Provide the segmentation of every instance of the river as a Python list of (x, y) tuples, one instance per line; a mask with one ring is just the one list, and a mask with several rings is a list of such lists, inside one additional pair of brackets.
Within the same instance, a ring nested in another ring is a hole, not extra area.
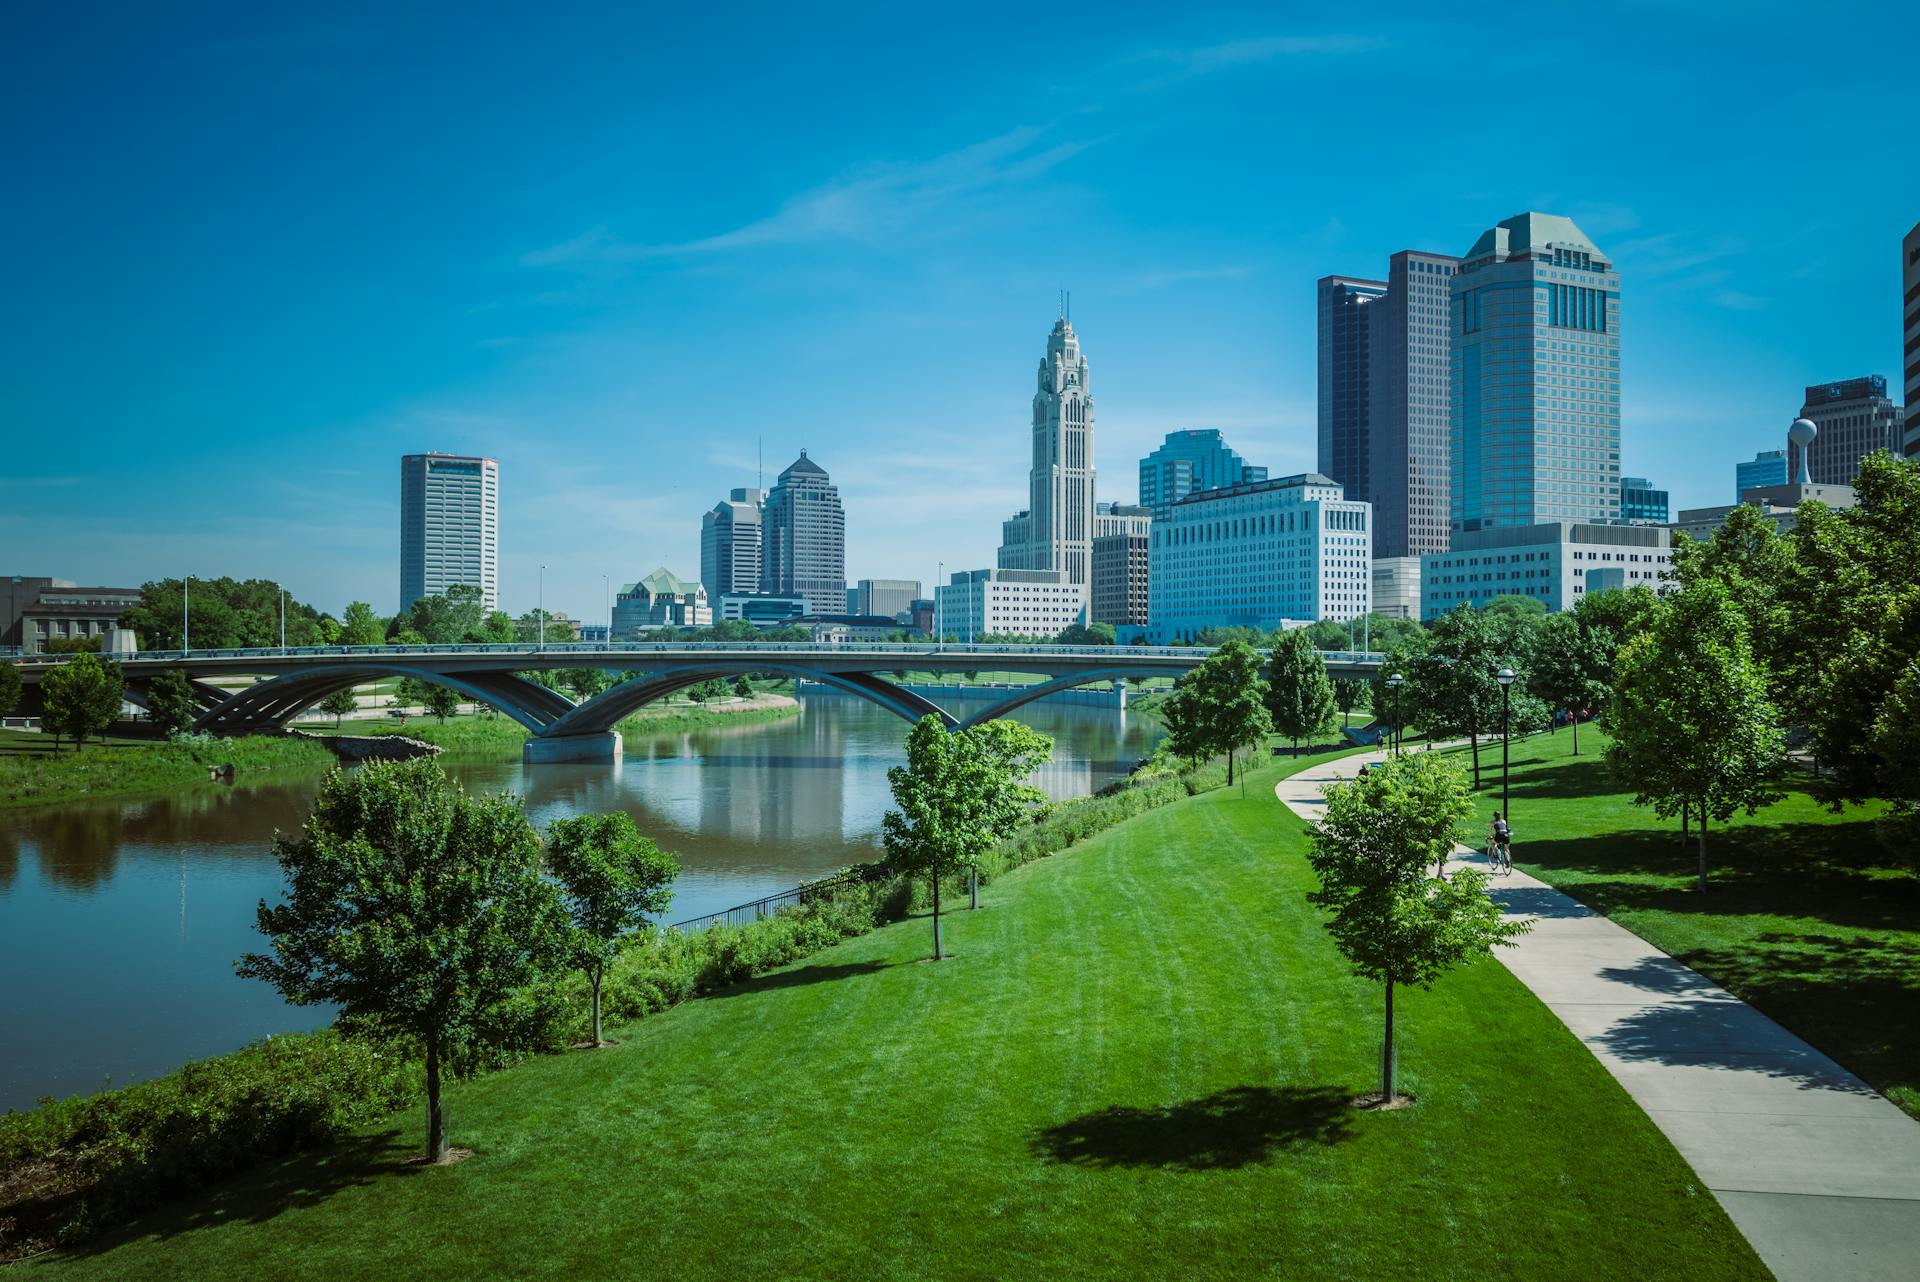
[[(258, 901), (278, 898), (283, 884), (272, 850), (273, 833), (298, 828), (306, 816), (320, 776), (304, 774), (186, 787), (160, 797), (88, 801), (0, 815), (0, 1110), (141, 1080), (269, 1034), (321, 1027), (328, 1011), (287, 1006), (268, 985), (235, 977), (233, 959), (263, 944), (253, 925)], [(862, 699), (810, 697), (794, 719), (629, 742), (625, 761), (614, 766), (447, 762), (468, 789), (520, 795), (537, 826), (569, 814), (620, 809), (682, 863), (669, 920), (687, 919), (742, 903), (879, 854), (880, 817), (890, 802), (885, 770), (903, 760), (904, 722)], [(1084, 795), (1124, 775), (1159, 736), (1149, 717), (1093, 708), (1029, 705), (1019, 718), (1056, 738), (1056, 752), (1037, 780), (1055, 800)]]

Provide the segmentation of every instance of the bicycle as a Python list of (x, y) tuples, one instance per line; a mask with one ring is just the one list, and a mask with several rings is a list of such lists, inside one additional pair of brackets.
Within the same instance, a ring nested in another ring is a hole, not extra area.
[(1509, 874), (1513, 871), (1511, 843), (1490, 842), (1485, 852), (1490, 871)]

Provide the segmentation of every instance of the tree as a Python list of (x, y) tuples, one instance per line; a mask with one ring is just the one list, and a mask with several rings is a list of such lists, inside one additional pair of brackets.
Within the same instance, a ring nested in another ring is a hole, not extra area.
[(1298, 755), (1299, 741), (1332, 732), (1338, 723), (1335, 693), (1322, 658), (1303, 629), (1280, 634), (1270, 654), (1265, 702), (1275, 731), (1292, 741), (1294, 755)]
[(457, 713), (461, 702), (460, 693), (450, 687), (434, 682), (420, 682), (419, 686), (420, 704), (443, 725), (448, 716)]
[(82, 746), (87, 735), (105, 732), (119, 718), (124, 698), (125, 685), (120, 665), (92, 654), (81, 654), (50, 671), (41, 682), (42, 725), (58, 736), (64, 733), (72, 736), (77, 747)]
[[(195, 649), (278, 646), (281, 636), (282, 588), (274, 581), (254, 579), (241, 581), (223, 578), (193, 578), (184, 595), (189, 608), (189, 639)], [(184, 584), (178, 578), (148, 582), (141, 587), (139, 602), (122, 613), (119, 623), (137, 634), (144, 649), (180, 649)], [(321, 614), (314, 608), (288, 596), (284, 608), (286, 642), (291, 646), (313, 645), (322, 642)]]
[(357, 709), (357, 699), (351, 688), (334, 691), (324, 698), (316, 705), (320, 711), (333, 715), (336, 720), (336, 730), (340, 727), (343, 717)]
[(608, 675), (597, 668), (565, 669), (561, 674), (561, 678), (566, 687), (571, 690), (577, 699), (584, 700), (600, 692), (610, 684)]
[(1769, 785), (1781, 758), (1784, 736), (1748, 642), (1746, 621), (1719, 584), (1704, 579), (1659, 604), (1647, 629), (1621, 650), (1608, 725), (1612, 740), (1606, 755), (1609, 768), (1636, 793), (1635, 804), (1649, 805), (1663, 819), (1687, 807), (1698, 817), (1699, 889), (1707, 888), (1707, 820), (1727, 820), (1738, 807), (1750, 814), (1773, 798)]
[(408, 631), (417, 632), (425, 644), (448, 645), (485, 637), (484, 625), (487, 612), (483, 592), (473, 584), (459, 583), (448, 587), (444, 593), (426, 595), (417, 599), (388, 623), (389, 637)]
[(1209, 749), (1202, 714), (1203, 710), (1194, 687), (1194, 671), (1180, 675), (1157, 709), (1167, 731), (1167, 750), (1196, 766)]
[(732, 691), (735, 696), (742, 699), (752, 699), (756, 693), (746, 673), (736, 675), (732, 684)]
[(1421, 754), (1390, 759), (1347, 783), (1326, 786), (1327, 812), (1312, 837), (1309, 859), (1322, 884), (1307, 900), (1332, 914), (1326, 929), (1357, 975), (1384, 983), (1385, 1003), (1381, 1103), (1394, 1102), (1393, 1001), (1395, 985), (1428, 988), (1449, 969), (1483, 956), (1531, 927), (1529, 922), (1503, 920), (1499, 907), (1486, 897), (1486, 874), (1470, 866), (1456, 869), (1451, 878), (1429, 874), (1428, 868), (1441, 865), (1458, 840), (1458, 824), (1472, 813), (1473, 805), (1461, 768), (1441, 756)]
[(516, 638), (518, 642), (526, 644), (539, 644), (544, 636), (544, 643), (567, 643), (578, 639), (574, 623), (570, 620), (557, 617), (553, 612), (536, 608), (521, 615), (515, 624)]
[(503, 611), (495, 611), (488, 615), (484, 627), (485, 644), (515, 644), (518, 639), (515, 623), (511, 615)]
[(1496, 673), (1503, 666), (1519, 666), (1504, 639), (1493, 618), (1464, 604), (1433, 621), (1428, 650), (1411, 660), (1404, 690), (1410, 695), (1413, 708), (1429, 731), (1459, 731), (1469, 735), (1475, 789), (1480, 787), (1479, 736), (1500, 719), (1501, 698)]
[(602, 1047), (601, 992), (606, 967), (617, 957), (622, 939), (648, 926), (648, 916), (663, 913), (672, 899), (672, 884), (679, 870), (676, 858), (639, 833), (628, 815), (621, 811), (556, 820), (548, 829), (547, 865), (560, 883), (562, 904), (571, 919), (574, 934), (572, 952), (576, 964), (588, 973), (592, 987), (591, 1046)]
[(1630, 588), (1605, 589), (1583, 596), (1574, 609), (1574, 614), (1582, 629), (1608, 643), (1605, 670), (1597, 678), (1610, 688), (1613, 682), (1613, 671), (1619, 648), (1643, 631), (1649, 622), (1659, 598), (1649, 586), (1637, 585)]
[(17, 666), (9, 662), (0, 661), (0, 718), (9, 715), (19, 706), (23, 685)]
[(1533, 653), (1526, 683), (1550, 705), (1549, 711), (1567, 709), (1573, 721), (1573, 753), (1578, 756), (1579, 711), (1598, 707), (1608, 698), (1608, 689), (1601, 677), (1612, 668), (1612, 634), (1602, 629), (1584, 629), (1573, 614), (1556, 613), (1541, 620), (1535, 632)]
[(1332, 685), (1335, 703), (1343, 718), (1348, 717), (1363, 699), (1369, 699), (1371, 695), (1371, 686), (1368, 681), (1358, 678), (1338, 678), (1333, 680)]
[(340, 644), (348, 646), (373, 646), (382, 644), (386, 631), (387, 621), (376, 614), (368, 603), (356, 601), (347, 605), (341, 625)]
[(150, 720), (166, 734), (171, 735), (185, 730), (193, 723), (196, 707), (190, 683), (185, 675), (178, 671), (169, 671), (156, 677), (150, 682), (146, 693), (147, 707)]
[(889, 865), (905, 875), (927, 875), (932, 884), (934, 961), (944, 960), (940, 924), (940, 884), (943, 877), (962, 869), (972, 869), (995, 843), (1013, 832), (1044, 798), (1039, 789), (1025, 783), (1025, 778), (1050, 757), (1054, 741), (1018, 722), (1003, 719), (960, 731), (948, 731), (936, 716), (922, 717), (907, 736), (907, 765), (889, 768), (888, 777), (897, 808), (883, 815), (883, 838)]
[(466, 795), (432, 761), (376, 762), (326, 776), (309, 819), (298, 834), (277, 837), (276, 852), (288, 885), (284, 903), (258, 907), (258, 925), (271, 951), (242, 956), (237, 973), (270, 983), (294, 1005), (336, 1004), (342, 1015), (420, 1044), (425, 1056), (428, 1160), (443, 1163), (449, 1152), (441, 1089), (443, 1073), (459, 1071), (462, 1055), (485, 1030), (489, 1012), (561, 961), (571, 933), (554, 889), (540, 874), (540, 841), (517, 801), (508, 796), (476, 798)]

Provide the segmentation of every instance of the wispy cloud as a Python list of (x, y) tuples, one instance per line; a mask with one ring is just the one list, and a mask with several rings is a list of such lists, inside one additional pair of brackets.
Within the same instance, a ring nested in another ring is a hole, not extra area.
[(631, 243), (604, 225), (522, 257), (523, 266), (577, 268), (835, 240), (862, 242), (895, 239), (924, 228), (937, 216), (946, 223), (1025, 181), (1043, 176), (1093, 144), (1091, 140), (1050, 140), (1047, 127), (1024, 126), (925, 161), (880, 163), (799, 193), (768, 216), (717, 234), (679, 242)]
[(1615, 260), (1623, 269), (1643, 278), (1671, 277), (1746, 252), (1751, 246), (1743, 239), (1731, 237), (1697, 238), (1680, 233), (1667, 232), (1625, 240), (1611, 247)]
[(1130, 76), (1140, 77), (1127, 84), (1123, 92), (1143, 93), (1157, 91), (1200, 77), (1279, 61), (1345, 57), (1382, 50), (1390, 44), (1384, 37), (1374, 34), (1338, 32), (1306, 35), (1299, 34), (1253, 37), (1206, 45), (1149, 49), (1103, 69), (1094, 76), (1095, 82)]
[(1743, 311), (1751, 311), (1763, 308), (1768, 304), (1766, 299), (1738, 290), (1724, 290), (1714, 295), (1714, 300), (1717, 305), (1730, 310)]

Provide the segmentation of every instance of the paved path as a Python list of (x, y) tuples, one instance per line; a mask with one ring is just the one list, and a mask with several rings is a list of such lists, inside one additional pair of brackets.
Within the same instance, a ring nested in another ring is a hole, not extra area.
[[(1920, 1125), (1840, 1066), (1754, 1009), (1630, 932), (1530, 876), (1517, 871), (1496, 878), (1494, 894), (1512, 916), (1534, 918), (1535, 930), (1495, 954), (1585, 1043), (1685, 1157), (1781, 1282), (1920, 1282)], [(1342, 758), (1283, 780), (1275, 787), (1278, 798), (1309, 820), (1325, 810), (1318, 789), (1381, 757), (1376, 753)], [(1485, 865), (1481, 855), (1458, 847), (1455, 861)]]

